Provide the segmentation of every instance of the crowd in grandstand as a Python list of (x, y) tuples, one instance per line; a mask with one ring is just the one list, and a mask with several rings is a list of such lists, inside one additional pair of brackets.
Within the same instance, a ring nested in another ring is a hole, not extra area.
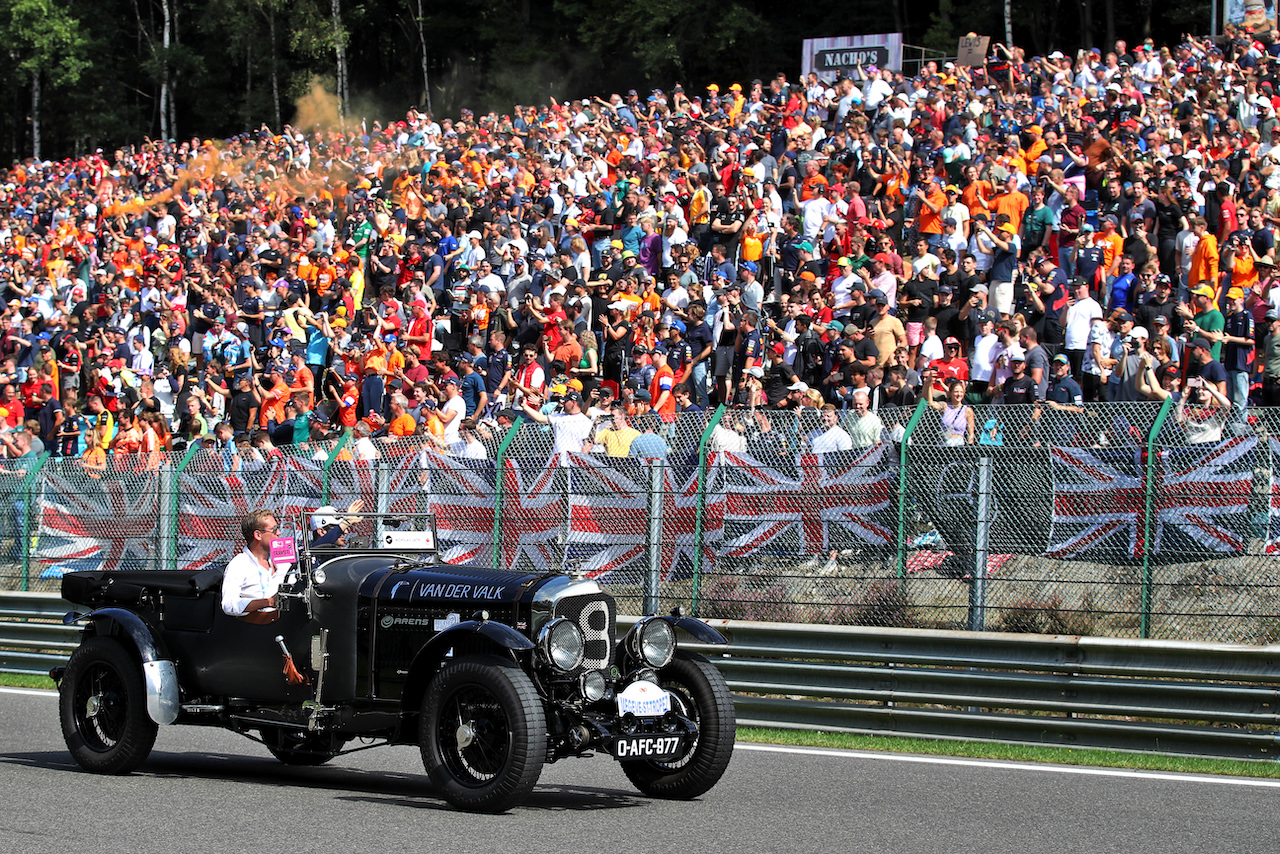
[(95, 469), (120, 452), (150, 458), (197, 443), (229, 450), (322, 441), (351, 430), (353, 453), (377, 454), (372, 438), (417, 436), (458, 457), (485, 458), (516, 418), (555, 424), (556, 450), (661, 457), (665, 423), (720, 404), (757, 411), (814, 409), (811, 451), (840, 450), (881, 440), (885, 410), (926, 401), (941, 413), (945, 443), (975, 442), (974, 403), (1044, 408), (1172, 397), (1205, 420), (1247, 419), (1249, 405), (1280, 403), (1280, 311), (1275, 234), (1280, 225), (1280, 34), (1273, 32), (1157, 47), (1150, 42), (1034, 57), (997, 43), (983, 66), (925, 63), (917, 76), (861, 66), (838, 79), (772, 77), (687, 92), (682, 86), (443, 119), (415, 109), (386, 126), (262, 128), (229, 140), (158, 141), (54, 163), (16, 163), (0, 188), (0, 278), (5, 306), (0, 350), (0, 437), (10, 457), (73, 456)]

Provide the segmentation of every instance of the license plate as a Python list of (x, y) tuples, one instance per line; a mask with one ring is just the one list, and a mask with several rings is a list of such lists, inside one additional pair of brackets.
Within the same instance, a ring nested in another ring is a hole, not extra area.
[(640, 758), (658, 760), (664, 760), (672, 758), (679, 754), (683, 738), (679, 735), (638, 735), (620, 737), (614, 742), (613, 755), (618, 759), (636, 759)]

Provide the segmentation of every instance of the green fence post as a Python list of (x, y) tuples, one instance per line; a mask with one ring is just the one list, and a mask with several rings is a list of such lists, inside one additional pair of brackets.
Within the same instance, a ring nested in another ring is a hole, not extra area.
[(50, 452), (44, 452), (37, 459), (31, 470), (26, 475), (21, 486), (23, 499), (22, 529), (19, 533), (22, 538), (22, 571), (20, 591), (29, 591), (29, 582), (31, 561), (32, 499), (32, 487), (39, 475), (43, 466), (50, 456)]
[(898, 501), (897, 524), (897, 575), (900, 580), (906, 577), (906, 552), (908, 540), (906, 534), (906, 513), (908, 490), (909, 443), (928, 405), (926, 398), (921, 398), (905, 427), (899, 448)]
[(1172, 397), (1166, 397), (1147, 436), (1145, 474), (1142, 555), (1143, 566), (1142, 571), (1141, 611), (1140, 620), (1140, 636), (1144, 639), (1150, 638), (1151, 630), (1151, 617), (1153, 605), (1153, 573), (1151, 563), (1151, 544), (1152, 517), (1156, 480), (1156, 439), (1174, 405)]
[(504, 467), (507, 452), (512, 442), (519, 431), (525, 420), (523, 416), (518, 416), (501, 441), (495, 457), (495, 493), (493, 534), (492, 547), (492, 564), (494, 568), (503, 568), (501, 563), (502, 551), (502, 515), (504, 499), (504, 482), (505, 478)]
[(330, 500), (331, 478), (331, 468), (338, 456), (349, 440), (352, 434), (348, 432), (343, 432), (338, 441), (324, 462), (322, 469), (322, 495), (320, 503), (322, 506), (328, 504)]
[(722, 403), (714, 412), (706, 425), (700, 438), (698, 452), (698, 497), (695, 520), (693, 566), (693, 574), (690, 609), (693, 616), (698, 615), (701, 583), (703, 549), (702, 545), (705, 514), (708, 465), (709, 461), (707, 452), (710, 436), (723, 417), (727, 409)]
[(179, 511), (179, 500), (181, 492), (181, 476), (199, 449), (199, 443), (193, 442), (187, 450), (172, 472), (170, 493), (167, 497), (167, 512), (162, 514), (160, 534), (170, 542), (166, 569), (177, 569), (178, 551), (177, 546)]

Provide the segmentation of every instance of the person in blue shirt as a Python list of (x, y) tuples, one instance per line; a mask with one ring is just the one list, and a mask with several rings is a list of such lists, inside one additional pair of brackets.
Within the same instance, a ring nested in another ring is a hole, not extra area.
[(466, 408), (465, 417), (473, 417), (477, 411), (483, 412), (488, 402), (488, 397), (484, 380), (474, 369), (474, 357), (469, 353), (465, 352), (458, 357), (457, 370), (461, 378), (460, 393)]
[(632, 440), (628, 450), (628, 456), (639, 459), (657, 459), (664, 460), (668, 457), (669, 449), (664, 439), (657, 435), (658, 421), (657, 417), (649, 412), (635, 418), (635, 427), (642, 432)]

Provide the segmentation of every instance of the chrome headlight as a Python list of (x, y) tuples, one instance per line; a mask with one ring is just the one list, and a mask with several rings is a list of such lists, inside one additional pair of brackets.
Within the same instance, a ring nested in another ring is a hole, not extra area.
[(564, 618), (558, 618), (550, 621), (539, 631), (538, 642), (539, 655), (544, 662), (563, 672), (573, 671), (582, 664), (585, 654), (585, 644), (582, 632), (576, 624)]
[(656, 617), (647, 617), (637, 622), (627, 637), (627, 648), (632, 657), (652, 668), (659, 669), (666, 666), (673, 659), (676, 643), (674, 628), (666, 620)]
[(592, 703), (596, 702), (603, 698), (607, 690), (607, 684), (603, 674), (599, 671), (591, 670), (582, 675), (580, 681), (580, 688), (582, 695), (587, 702)]

